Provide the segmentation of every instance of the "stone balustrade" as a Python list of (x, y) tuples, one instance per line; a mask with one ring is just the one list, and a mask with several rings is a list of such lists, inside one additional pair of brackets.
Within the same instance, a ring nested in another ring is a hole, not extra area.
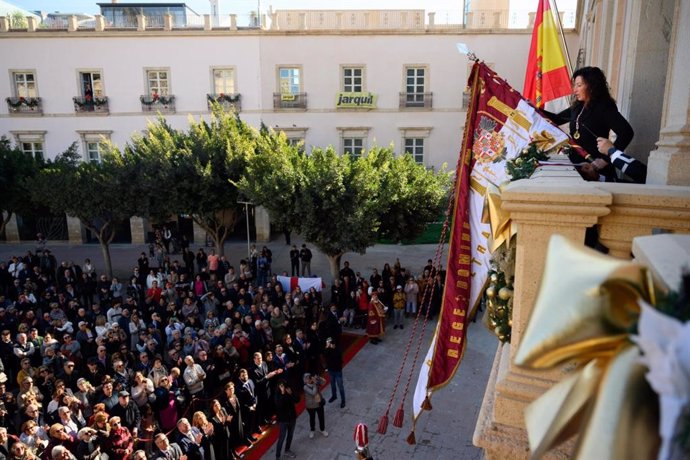
[[(513, 364), (513, 358), (528, 322), (540, 285), (548, 241), (553, 234), (560, 234), (573, 241), (583, 243), (587, 227), (597, 226), (601, 243), (609, 247), (612, 257), (630, 258), (634, 238), (659, 232), (690, 233), (690, 187), (640, 185), (617, 183), (584, 182), (574, 170), (537, 172), (530, 180), (517, 181), (508, 185), (502, 193), (502, 208), (509, 213), (517, 231), (515, 286), (512, 323), (512, 342), (498, 347), (473, 440), (474, 444), (484, 449), (487, 459), (529, 459), (529, 450), (523, 415), (526, 406), (577, 366), (573, 362), (557, 370), (536, 372), (519, 368)], [(573, 440), (548, 453), (547, 458), (569, 458)]]

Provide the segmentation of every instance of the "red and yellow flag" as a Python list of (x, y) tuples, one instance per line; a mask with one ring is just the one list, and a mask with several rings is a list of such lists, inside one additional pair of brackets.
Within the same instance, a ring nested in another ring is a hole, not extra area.
[(569, 72), (559, 38), (557, 25), (548, 0), (540, 0), (536, 16), (526, 72), (523, 96), (539, 108), (543, 108), (546, 102), (571, 94), (571, 85)]

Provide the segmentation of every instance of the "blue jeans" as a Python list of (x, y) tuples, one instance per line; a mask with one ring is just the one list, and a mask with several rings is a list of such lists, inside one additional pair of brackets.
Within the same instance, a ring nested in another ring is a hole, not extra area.
[(296, 424), (296, 420), (292, 420), (288, 422), (279, 422), (279, 427), (280, 431), (279, 438), (277, 443), (276, 452), (276, 458), (280, 458), (283, 444), (285, 441), (285, 449), (286, 451), (290, 450), (291, 445)]
[(338, 371), (334, 371), (328, 370), (328, 373), (330, 377), (331, 394), (331, 398), (336, 398), (336, 384), (337, 384), (342, 402), (343, 403), (346, 401), (345, 396), (343, 380), (342, 370)]

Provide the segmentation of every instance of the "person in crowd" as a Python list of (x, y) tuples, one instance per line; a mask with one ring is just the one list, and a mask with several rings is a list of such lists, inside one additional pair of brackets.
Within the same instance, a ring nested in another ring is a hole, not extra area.
[(372, 291), (371, 300), (369, 306), (366, 331), (371, 344), (377, 344), (381, 342), (381, 338), (385, 333), (385, 327), (386, 311), (387, 309), (379, 298), (378, 292)]
[(343, 366), (342, 352), (330, 336), (326, 341), (324, 352), (327, 371), (330, 379), (331, 395), (329, 402), (331, 403), (337, 400), (336, 386), (340, 393), (341, 401), (340, 407), (344, 408), (346, 404), (342, 370)]
[(328, 438), (328, 433), (325, 429), (325, 423), (324, 408), (325, 400), (319, 388), (326, 383), (326, 380), (317, 375), (313, 375), (309, 373), (305, 373), (303, 377), (304, 385), (303, 387), (305, 399), (305, 407), (309, 415), (309, 423), (310, 429), (309, 438), (313, 440), (315, 432), (315, 419), (318, 414), (320, 434)]
[(282, 447), (285, 443), (285, 456), (289, 458), (296, 458), (296, 454), (291, 449), (297, 415), (295, 406), (299, 399), (293, 392), (285, 380), (278, 380), (276, 388), (275, 402), (276, 414), (276, 419), (279, 425), (280, 432), (276, 448), (276, 458), (281, 458)]
[(165, 433), (160, 433), (155, 436), (154, 441), (156, 448), (153, 454), (153, 460), (184, 460), (184, 455), (179, 445), (175, 443), (171, 444)]

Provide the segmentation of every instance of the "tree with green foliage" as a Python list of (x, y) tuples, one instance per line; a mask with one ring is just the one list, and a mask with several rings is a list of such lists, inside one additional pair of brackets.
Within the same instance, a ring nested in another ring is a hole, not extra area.
[(155, 183), (159, 193), (150, 193), (141, 204), (147, 213), (142, 215), (170, 216), (176, 214), (187, 214), (212, 237), (218, 255), (224, 255), (224, 243), (237, 222), (239, 194), (236, 185), (245, 172), (248, 159), (253, 154), (257, 132), (243, 122), (234, 113), (226, 113), (218, 104), (214, 104), (210, 120), (190, 121), (189, 131), (185, 132), (172, 129), (161, 116), (156, 123), (149, 124), (147, 135), (135, 137), (125, 150), (126, 156), (140, 162), (139, 174), (155, 171)]
[(338, 155), (333, 148), (315, 149), (308, 155), (289, 145), (283, 135), (263, 131), (261, 143), (264, 147), (258, 148), (249, 163), (245, 177), (240, 183), (240, 190), (257, 204), (266, 207), (273, 221), (287, 224), (329, 257), (332, 277), (338, 276), (342, 256), (348, 252), (363, 252), (380, 238), (388, 238), (397, 241), (417, 237), (441, 212), (450, 183), (450, 175), (443, 170), (437, 173), (417, 163), (408, 155), (395, 157), (391, 149), (374, 148), (362, 157), (354, 158), (349, 155)]
[(134, 173), (121, 155), (104, 152), (100, 162), (80, 162), (76, 153), (76, 145), (69, 150), (60, 155), (40, 171), (31, 191), (34, 201), (47, 205), (55, 213), (63, 212), (80, 219), (81, 223), (95, 235), (101, 246), (107, 275), (112, 276), (112, 266), (110, 252), (110, 245), (116, 233), (115, 225), (130, 218), (135, 212), (135, 200), (139, 193), (136, 183), (131, 180)]
[(29, 191), (36, 175), (44, 163), (41, 159), (37, 159), (21, 150), (17, 145), (13, 147), (8, 139), (4, 135), (0, 140), (0, 198), (0, 234), (2, 234), (8, 222), (14, 214), (27, 215), (32, 213), (35, 207), (30, 197)]

